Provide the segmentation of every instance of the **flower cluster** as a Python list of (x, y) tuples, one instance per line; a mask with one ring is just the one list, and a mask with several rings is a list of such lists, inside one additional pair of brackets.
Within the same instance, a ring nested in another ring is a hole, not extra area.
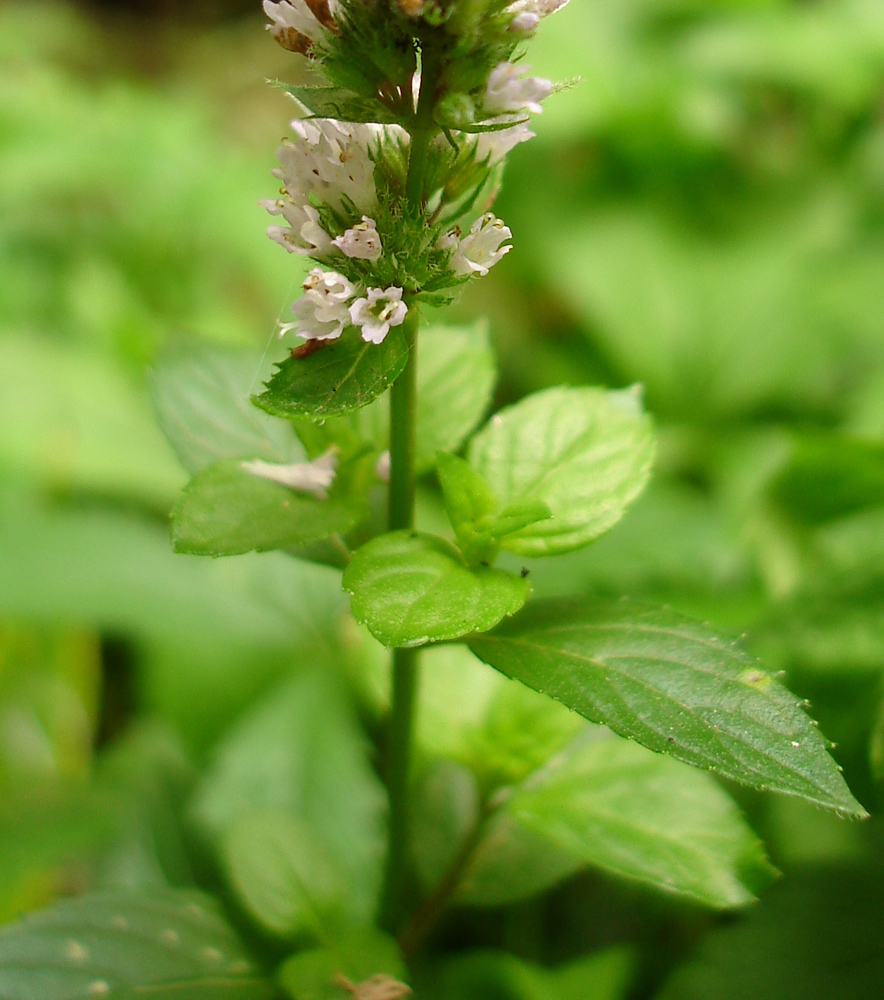
[[(316, 260), (293, 310), (295, 321), (281, 324), (281, 334), (293, 331), (304, 340), (333, 340), (353, 325), (366, 342), (381, 343), (393, 327), (403, 324), (411, 300), (445, 301), (457, 285), (486, 274), (511, 248), (511, 229), (487, 210), (496, 188), (499, 167), (509, 150), (532, 137), (525, 114), (539, 112), (553, 88), (549, 80), (527, 75), (517, 52), (521, 39), (533, 33), (542, 19), (564, 5), (568, 0), (518, 0), (472, 5), (456, 0), (280, 0), (263, 0), (271, 34), (283, 47), (304, 57), (320, 86), (289, 88), (310, 116), (292, 121), (292, 135), (278, 149), (280, 196), (260, 203), (280, 222), (269, 227), (267, 234), (289, 252)], [(415, 127), (427, 128), (415, 53), (434, 45), (446, 66), (445, 85), (433, 93), (433, 141), (422, 181), (419, 216), (412, 178), (406, 184)], [(471, 38), (486, 39), (475, 49)]]

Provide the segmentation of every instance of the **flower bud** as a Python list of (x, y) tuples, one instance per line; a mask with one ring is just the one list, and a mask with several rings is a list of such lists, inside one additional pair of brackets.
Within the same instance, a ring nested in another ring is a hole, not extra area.
[(448, 93), (436, 105), (434, 118), (439, 125), (451, 128), (460, 129), (473, 124), (475, 120), (475, 105), (469, 95), (464, 93)]

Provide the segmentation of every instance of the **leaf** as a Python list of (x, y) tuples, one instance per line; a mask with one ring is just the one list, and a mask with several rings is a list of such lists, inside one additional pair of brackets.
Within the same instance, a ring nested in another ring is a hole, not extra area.
[(352, 931), (347, 935), (338, 939), (331, 947), (300, 952), (286, 961), (279, 972), (279, 982), (293, 1000), (351, 1000), (353, 993), (342, 983), (343, 976), (354, 986), (380, 975), (401, 982), (407, 975), (395, 941), (375, 928), (366, 926)]
[(489, 629), (522, 606), (530, 593), (530, 584), (519, 576), (487, 567), (467, 568), (455, 548), (441, 538), (401, 530), (381, 536), (358, 549), (342, 577), (344, 588), (350, 593), (353, 613), (384, 645), (400, 647), (458, 638), (473, 632)]
[(411, 834), (411, 853), (418, 873), (425, 887), (430, 891), (441, 881), (455, 860), (459, 849), (473, 831), (479, 819), (479, 791), (475, 777), (469, 769), (450, 760), (442, 760), (432, 763), (421, 776), (415, 790)]
[(438, 981), (438, 992), (433, 989), (432, 1000), (561, 1000), (620, 1000), (627, 995), (636, 964), (631, 949), (618, 945), (551, 969), (532, 964), (504, 952), (476, 951), (451, 958), (439, 969), (433, 969), (434, 980)]
[(151, 388), (160, 426), (185, 468), (192, 474), (222, 460), (259, 458), (271, 462), (286, 464), (305, 460), (305, 453), (289, 425), (258, 410), (251, 402), (250, 394), (264, 367), (264, 353), (255, 350), (184, 341), (174, 342), (161, 353), (152, 370)]
[(352, 91), (334, 86), (295, 86), (274, 79), (271, 84), (294, 97), (315, 117), (331, 117), (343, 121), (361, 123), (398, 123), (399, 119), (394, 115), (379, 101), (368, 101)]
[(288, 358), (278, 365), (264, 392), (253, 399), (256, 405), (272, 415), (285, 417), (302, 416), (318, 419), (343, 413), (365, 406), (386, 390), (404, 368), (408, 355), (408, 348), (400, 328), (393, 328), (380, 345), (366, 343), (350, 328), (341, 338), (329, 342), (306, 358)]
[(269, 930), (287, 937), (309, 936), (322, 939), (340, 919), (345, 883), (324, 845), (306, 825), (283, 813), (266, 811), (241, 817), (228, 832), (223, 845), (224, 864), (233, 887), (251, 914)]
[(350, 530), (367, 514), (368, 506), (349, 491), (351, 477), (341, 470), (326, 500), (294, 490), (248, 472), (239, 461), (227, 461), (210, 466), (192, 479), (177, 501), (172, 516), (172, 533), (175, 550), (182, 553), (216, 556), (235, 555), (247, 552), (294, 548)]
[[(456, 451), (482, 418), (490, 403), (496, 379), (496, 367), (486, 321), (468, 327), (430, 326), (420, 331), (418, 346), (418, 384), (415, 438), (415, 461), (418, 475), (435, 466), (437, 451)], [(358, 413), (358, 423), (365, 433), (376, 441), (380, 451), (389, 447), (389, 406), (387, 400), (379, 399)]]
[(9, 1000), (68, 1000), (73, 997), (130, 998), (144, 993), (173, 995), (182, 1000), (219, 1000), (236, 997), (245, 1000), (267, 1000), (275, 994), (271, 984), (259, 975), (213, 900), (201, 893), (169, 890), (146, 893), (119, 892), (95, 894), (61, 902), (5, 929), (0, 936), (0, 995)]
[(312, 666), (251, 710), (222, 740), (196, 798), (193, 813), (201, 829), (219, 843), (236, 821), (255, 812), (270, 810), (290, 816), (307, 826), (326, 847), (346, 880), (348, 914), (355, 920), (367, 920), (373, 915), (381, 874), (385, 843), (384, 822), (386, 796), (369, 760), (365, 739), (332, 671)]
[(486, 482), (464, 459), (440, 451), (437, 456), (437, 473), (442, 490), (447, 513), (462, 552), (471, 565), (493, 561), (502, 539), (536, 522), (548, 519), (552, 514), (544, 502), (533, 500), (517, 501), (498, 513), (499, 502)]
[(635, 389), (612, 393), (598, 388), (555, 388), (535, 394), (498, 413), (470, 443), (469, 462), (488, 482), (504, 506), (533, 500), (547, 505), (552, 515), (508, 536), (502, 545), (524, 556), (554, 555), (581, 547), (613, 527), (646, 484), (654, 454), (654, 439), (649, 418), (642, 414)]
[(553, 697), (591, 721), (607, 725), (618, 734), (696, 766), (707, 768), (751, 787), (797, 795), (852, 816), (865, 816), (865, 811), (853, 797), (826, 749), (826, 743), (793, 695), (762, 670), (754, 659), (701, 624), (667, 610), (651, 609), (622, 602), (577, 600), (538, 601), (512, 622), (505, 623), (490, 635), (472, 637), (469, 644), (477, 655), (503, 673)]
[(590, 740), (580, 742), (519, 788), (505, 808), (511, 817), (581, 861), (718, 908), (738, 907), (752, 901), (756, 892), (771, 882), (775, 874), (759, 841), (743, 819), (736, 805), (711, 777), (625, 741), (589, 733)]

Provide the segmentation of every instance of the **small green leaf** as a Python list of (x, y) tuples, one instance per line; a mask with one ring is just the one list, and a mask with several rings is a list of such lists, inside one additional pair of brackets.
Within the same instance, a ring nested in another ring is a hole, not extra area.
[(307, 493), (294, 490), (248, 472), (240, 461), (227, 461), (210, 466), (192, 479), (179, 498), (172, 513), (172, 536), (176, 551), (200, 555), (221, 556), (302, 546), (351, 529), (367, 514), (367, 506), (348, 490), (350, 478), (342, 468), (326, 499), (320, 499)]
[(865, 816), (865, 811), (852, 795), (827, 750), (827, 744), (792, 694), (761, 669), (753, 658), (706, 627), (673, 612), (616, 602), (565, 599), (539, 602), (489, 635), (470, 638), (470, 647), (481, 658), (507, 675), (551, 696), (586, 717), (654, 750), (721, 774), (752, 787), (797, 795), (850, 815)]
[(275, 995), (271, 984), (259, 975), (213, 900), (197, 892), (168, 890), (145, 893), (119, 892), (95, 894), (59, 903), (4, 929), (0, 937), (0, 995), (6, 1000), (68, 1000), (77, 996), (126, 1000), (142, 994), (171, 995), (182, 1000), (221, 1000), (235, 997), (244, 1000), (267, 1000)]
[[(415, 437), (415, 462), (418, 475), (434, 467), (438, 451), (456, 451), (482, 419), (490, 403), (497, 374), (493, 352), (489, 340), (487, 323), (480, 322), (468, 327), (453, 327), (434, 325), (420, 331), (418, 347), (418, 397)], [(365, 434), (375, 440), (380, 451), (388, 448), (389, 428), (389, 407), (386, 400), (379, 400), (358, 413), (358, 424)]]
[(377, 345), (364, 342), (353, 328), (346, 330), (341, 338), (326, 343), (314, 353), (304, 358), (288, 358), (281, 363), (261, 394), (253, 399), (256, 405), (272, 415), (285, 417), (302, 416), (318, 419), (343, 413), (365, 406), (387, 389), (404, 368), (408, 355), (408, 349), (401, 328), (391, 330), (382, 343)]
[(754, 893), (769, 884), (775, 874), (758, 840), (741, 816), (736, 805), (711, 777), (623, 740), (590, 734), (590, 741), (581, 742), (518, 790), (505, 808), (510, 816), (584, 863), (598, 866), (623, 877), (633, 878), (719, 908), (742, 906), (755, 898)]
[[(400, 983), (405, 979), (406, 971), (395, 941), (373, 927), (364, 927), (338, 939), (332, 947), (304, 951), (293, 956), (282, 966), (278, 979), (292, 1000), (353, 1000), (352, 988), (377, 976)], [(381, 996), (394, 1000), (396, 995), (384, 992)], [(405, 995), (403, 990), (398, 996)]]
[(223, 845), (224, 863), (231, 883), (251, 914), (269, 930), (287, 937), (306, 935), (322, 939), (340, 919), (346, 883), (324, 845), (308, 826), (286, 813), (266, 811), (242, 817), (229, 831)]
[(273, 79), (271, 85), (281, 89), (295, 98), (315, 117), (330, 117), (349, 122), (364, 123), (398, 123), (399, 119), (394, 115), (379, 101), (368, 101), (352, 91), (332, 86), (300, 86), (292, 85)]
[(650, 419), (642, 413), (636, 390), (612, 392), (596, 388), (555, 388), (535, 394), (498, 413), (472, 441), (469, 452), (469, 463), (485, 478), (504, 506), (533, 500), (547, 505), (552, 518), (535, 522), (507, 536), (502, 546), (525, 556), (553, 555), (579, 548), (613, 527), (647, 482), (654, 454), (654, 439)]
[(292, 463), (305, 460), (304, 450), (287, 423), (259, 411), (250, 401), (250, 393), (260, 378), (264, 362), (261, 351), (193, 342), (174, 343), (160, 354), (151, 374), (152, 394), (160, 426), (185, 468), (192, 473), (225, 459), (259, 459), (279, 463)]
[(353, 613), (384, 645), (402, 647), (458, 638), (476, 631), (487, 630), (522, 607), (530, 592), (529, 582), (513, 574), (482, 566), (472, 569), (465, 565), (456, 549), (441, 538), (401, 530), (378, 537), (356, 551), (343, 577), (343, 585), (350, 594)]
[(498, 513), (499, 502), (487, 482), (463, 459), (440, 451), (437, 456), (437, 473), (442, 490), (447, 512), (460, 548), (471, 565), (492, 561), (495, 557), (502, 539), (536, 522), (550, 518), (550, 510), (543, 502), (531, 499), (514, 502)]

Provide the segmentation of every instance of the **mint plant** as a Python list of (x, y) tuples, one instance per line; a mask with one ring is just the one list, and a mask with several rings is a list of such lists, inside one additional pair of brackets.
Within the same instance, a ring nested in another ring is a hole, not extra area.
[[(275, 219), (268, 236), (311, 265), (289, 321), (279, 324), (284, 353), (250, 401), (256, 359), (249, 353), (202, 347), (170, 352), (156, 368), (159, 421), (192, 477), (173, 510), (172, 535), (177, 552), (218, 557), (276, 550), (338, 571), (360, 633), (350, 629), (357, 688), (372, 689), (380, 646), (389, 649), (389, 686), (380, 681), (364, 702), (380, 707), (382, 794), (364, 740), (321, 670), (304, 669), (274, 703), (246, 719), (221, 747), (191, 806), (210, 858), (208, 883), (259, 945), (250, 957), (215, 899), (176, 888), (117, 890), (60, 904), (13, 928), (0, 939), (0, 993), (11, 998), (114, 997), (169, 989), (184, 997), (289, 995), (294, 1000), (374, 1000), (443, 995), (426, 947), (445, 913), (456, 905), (499, 906), (530, 897), (588, 865), (721, 910), (745, 905), (772, 879), (772, 867), (733, 798), (706, 771), (748, 787), (794, 795), (845, 815), (864, 816), (803, 704), (731, 639), (668, 609), (579, 597), (532, 601), (530, 563), (581, 549), (615, 527), (649, 480), (655, 436), (637, 388), (553, 387), (486, 417), (495, 377), (486, 329), (442, 326), (435, 313), (497, 264), (514, 247), (512, 231), (492, 210), (508, 153), (532, 137), (529, 121), (555, 89), (519, 61), (557, 0), (264, 0), (271, 36), (292, 54), (298, 84), (278, 83), (294, 100), (298, 115), (278, 152), (280, 193), (262, 204)], [(589, 996), (598, 969), (582, 960), (532, 980), (531, 997)], [(470, 971), (443, 956), (440, 983), (468, 982)], [(506, 954), (487, 959), (475, 978), (512, 967)], [(267, 741), (287, 748), (274, 758)]]

